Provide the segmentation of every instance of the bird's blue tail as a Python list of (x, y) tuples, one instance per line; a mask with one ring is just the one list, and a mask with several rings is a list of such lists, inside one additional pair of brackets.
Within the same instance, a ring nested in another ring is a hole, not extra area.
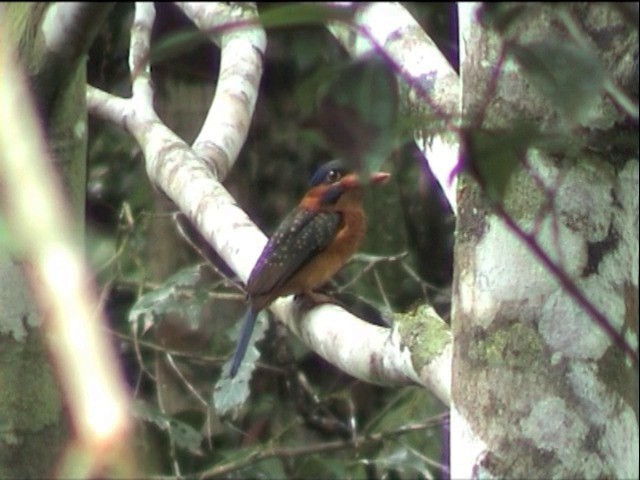
[(232, 379), (236, 375), (239, 367), (245, 355), (257, 317), (258, 312), (255, 311), (251, 308), (249, 308), (243, 318), (235, 350), (231, 361), (230, 376)]

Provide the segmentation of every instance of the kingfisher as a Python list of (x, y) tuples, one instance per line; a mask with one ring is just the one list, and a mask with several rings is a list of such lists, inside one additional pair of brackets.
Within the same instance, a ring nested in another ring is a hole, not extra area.
[(373, 172), (365, 181), (341, 160), (334, 160), (320, 166), (311, 178), (309, 188), (295, 209), (285, 217), (266, 244), (251, 273), (246, 285), (246, 291), (249, 307), (243, 318), (239, 337), (231, 362), (229, 374), (231, 378), (235, 376), (246, 352), (258, 313), (269, 306), (276, 298), (289, 295), (306, 295), (313, 299), (318, 297), (314, 290), (326, 283), (349, 259), (359, 247), (366, 231), (366, 218), (363, 206), (363, 187), (367, 184), (375, 185), (385, 183), (391, 175), (386, 172)]

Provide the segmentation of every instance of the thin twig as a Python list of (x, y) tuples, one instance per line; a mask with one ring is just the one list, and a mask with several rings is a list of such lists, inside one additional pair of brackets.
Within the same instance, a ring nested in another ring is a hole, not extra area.
[[(169, 442), (169, 452), (172, 468), (176, 479), (182, 478), (181, 470), (178, 461), (176, 453), (176, 444), (171, 423), (167, 420), (167, 427), (166, 431), (168, 436)], [(155, 390), (158, 402), (159, 409), (164, 416), (167, 417), (169, 416), (165, 408), (163, 400), (162, 390), (159, 388)]]
[(226, 475), (232, 472), (257, 462), (271, 458), (291, 458), (346, 449), (358, 449), (370, 444), (382, 442), (390, 438), (435, 427), (448, 419), (448, 412), (429, 418), (423, 422), (406, 425), (391, 431), (358, 436), (348, 440), (340, 440), (296, 447), (276, 447), (254, 452), (242, 459), (214, 467), (195, 475), (199, 479), (203, 479)]
[(212, 448), (211, 439), (212, 432), (211, 431), (211, 410), (209, 404), (200, 394), (182, 373), (176, 364), (171, 354), (165, 352), (165, 358), (173, 371), (178, 376), (185, 386), (197, 401), (204, 407), (206, 414), (206, 420), (207, 438), (209, 441), (209, 447)]
[(133, 338), (129, 336), (108, 328), (104, 329), (110, 334), (120, 339), (140, 346), (151, 350), (165, 354), (169, 354), (176, 357), (182, 357), (188, 359), (197, 360), (203, 362), (215, 364), (219, 364), (223, 363), (224, 359), (218, 357), (208, 356), (186, 351), (181, 351), (168, 348), (153, 342)]
[(386, 262), (395, 262), (407, 256), (408, 252), (405, 251), (398, 254), (384, 256), (360, 253), (356, 254), (352, 257), (351, 261), (365, 262), (366, 264), (363, 268), (358, 271), (356, 275), (343, 285), (339, 286), (339, 291), (344, 291), (359, 280), (363, 275), (367, 273), (375, 266), (379, 263)]
[(389, 310), (387, 311), (392, 311), (392, 307), (386, 294), (379, 274), (377, 270), (374, 270), (373, 273), (376, 284), (385, 304), (385, 307)]

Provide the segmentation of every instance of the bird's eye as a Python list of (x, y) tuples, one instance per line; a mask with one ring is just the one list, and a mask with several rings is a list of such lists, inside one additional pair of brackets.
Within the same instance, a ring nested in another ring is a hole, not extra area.
[(329, 184), (333, 184), (341, 179), (341, 174), (338, 170), (334, 169), (331, 169), (327, 174), (325, 178), (325, 182)]

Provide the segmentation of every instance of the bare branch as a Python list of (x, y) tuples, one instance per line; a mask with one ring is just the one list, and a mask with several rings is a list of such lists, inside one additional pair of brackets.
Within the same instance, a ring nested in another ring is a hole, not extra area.
[(424, 326), (421, 330), (412, 332), (414, 338), (410, 344), (434, 345), (434, 353), (424, 358), (418, 367), (422, 369), (418, 374), (415, 369), (404, 323), (399, 322), (390, 329), (368, 324), (336, 305), (327, 304), (316, 307), (300, 318), (299, 306), (289, 297), (275, 301), (270, 310), (319, 355), (351, 375), (365, 381), (382, 385), (394, 386), (420, 384), (429, 387), (446, 405), (450, 399), (450, 381), (451, 337), (446, 333), (441, 337), (436, 339), (432, 333), (444, 324), (438, 315), (431, 309), (426, 310), (421, 320)]
[(155, 17), (155, 8), (152, 2), (139, 2), (136, 5), (130, 40), (129, 63), (132, 80), (132, 96), (136, 106), (135, 108), (138, 114), (144, 113), (151, 119), (156, 120), (157, 116), (153, 108), (153, 90), (151, 85), (150, 68), (150, 47), (151, 33)]
[(87, 86), (87, 98), (88, 108), (91, 114), (103, 120), (114, 124), (127, 131), (131, 131), (127, 124), (127, 118), (133, 115), (134, 111), (132, 103), (130, 100), (117, 97), (92, 86)]

